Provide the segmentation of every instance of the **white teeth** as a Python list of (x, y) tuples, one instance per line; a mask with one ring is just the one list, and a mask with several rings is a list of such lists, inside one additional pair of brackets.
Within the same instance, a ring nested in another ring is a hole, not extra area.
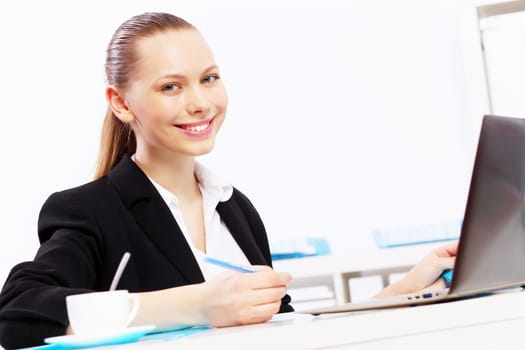
[(209, 125), (209, 123), (205, 124), (196, 126), (183, 126), (184, 129), (194, 132), (199, 132), (205, 130)]

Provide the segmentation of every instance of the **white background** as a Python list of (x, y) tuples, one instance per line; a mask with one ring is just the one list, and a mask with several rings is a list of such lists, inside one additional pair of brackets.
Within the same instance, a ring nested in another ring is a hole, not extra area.
[(103, 64), (106, 45), (117, 26), (130, 16), (146, 11), (169, 11), (190, 21), (202, 31), (213, 49), (230, 97), (229, 112), (213, 153), (201, 160), (248, 195), (261, 214), (272, 242), (307, 236), (328, 236), (334, 251), (347, 252), (373, 248), (371, 228), (409, 226), (462, 219), (480, 117), (487, 112), (480, 59), (475, 49), (476, 33), (472, 1), (440, 0), (261, 1), (258, 5), (232, 1), (143, 1), (13, 1), (0, 3), (1, 169), (0, 282), (15, 263), (33, 258), (38, 246), (36, 226), (40, 206), (51, 193), (90, 181), (98, 149), (100, 127), (105, 111)]
[(498, 114), (505, 115), (525, 116), (525, 100), (523, 97), (523, 93), (525, 85), (525, 69), (523, 63), (525, 59), (525, 12), (517, 12), (515, 13), (490, 17), (482, 19), (480, 24), (484, 48), (487, 69), (487, 73), (490, 90), (490, 99), (493, 112)]

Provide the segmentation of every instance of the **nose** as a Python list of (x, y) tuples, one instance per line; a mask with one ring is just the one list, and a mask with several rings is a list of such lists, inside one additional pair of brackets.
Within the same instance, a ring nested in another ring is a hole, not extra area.
[(195, 87), (187, 88), (186, 91), (185, 98), (186, 108), (187, 112), (191, 115), (200, 114), (205, 114), (209, 111), (210, 105), (205, 92), (201, 86), (197, 86)]

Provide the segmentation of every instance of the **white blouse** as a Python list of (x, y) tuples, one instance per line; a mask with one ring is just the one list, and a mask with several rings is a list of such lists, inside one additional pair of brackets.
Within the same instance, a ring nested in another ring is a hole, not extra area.
[[(206, 254), (211, 257), (232, 263), (237, 265), (246, 266), (250, 265), (249, 261), (232, 236), (229, 230), (221, 219), (216, 209), (219, 202), (225, 202), (231, 198), (233, 191), (233, 186), (221, 179), (200, 163), (196, 162), (195, 167), (195, 174), (202, 194), (205, 232), (205, 240)], [(152, 179), (148, 177), (168, 206), (179, 226), (199, 265), (205, 280), (207, 280), (217, 274), (225, 271), (223, 268), (203, 262), (204, 253), (197, 249), (193, 243), (180, 209), (177, 197)]]

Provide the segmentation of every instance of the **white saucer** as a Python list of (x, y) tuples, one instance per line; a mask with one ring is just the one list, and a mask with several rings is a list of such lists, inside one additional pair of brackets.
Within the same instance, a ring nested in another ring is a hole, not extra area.
[(133, 342), (137, 340), (144, 335), (151, 331), (156, 327), (153, 325), (146, 325), (144, 326), (130, 327), (119, 331), (94, 334), (78, 335), (70, 335), (51, 337), (44, 339), (45, 342), (49, 344), (56, 344), (64, 346), (71, 349), (78, 348), (93, 347), (95, 346), (110, 345)]

